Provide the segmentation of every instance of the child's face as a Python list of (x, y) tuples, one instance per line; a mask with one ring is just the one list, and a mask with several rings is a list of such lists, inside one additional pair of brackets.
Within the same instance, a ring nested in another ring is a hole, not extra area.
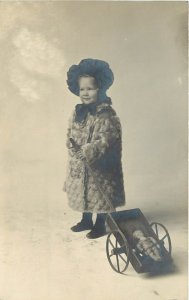
[(98, 90), (99, 90), (96, 85), (95, 79), (92, 77), (81, 77), (79, 80), (79, 85), (80, 91), (79, 95), (81, 99), (81, 100), (84, 104), (88, 104), (95, 103), (97, 100), (98, 94)]

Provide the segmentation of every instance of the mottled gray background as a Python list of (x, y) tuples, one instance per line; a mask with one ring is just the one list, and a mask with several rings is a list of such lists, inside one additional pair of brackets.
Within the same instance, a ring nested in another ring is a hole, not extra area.
[[(10, 286), (18, 292), (18, 298), (11, 293), (5, 281), (2, 299), (31, 299), (22, 297), (21, 290), (16, 288), (25, 282), (25, 269), (35, 273), (38, 264), (27, 262), (28, 257), (33, 257), (33, 247), (29, 242), (36, 243), (43, 236), (45, 240), (44, 249), (45, 257), (44, 264), (46, 268), (53, 255), (53, 250), (49, 253), (53, 239), (51, 229), (52, 223), (55, 231), (62, 226), (62, 219), (65, 213), (75, 222), (80, 216), (68, 209), (66, 195), (62, 192), (67, 156), (65, 142), (68, 117), (79, 99), (68, 91), (66, 83), (66, 73), (69, 67), (84, 58), (96, 58), (106, 60), (114, 71), (115, 81), (108, 93), (121, 120), (123, 132), (123, 161), (127, 208), (139, 207), (150, 216), (157, 216), (159, 220), (184, 220), (186, 227), (187, 201), (187, 2), (181, 2), (65, 2), (29, 2), (0, 2), (0, 123), (1, 167), (0, 171), (1, 241), (3, 246), (1, 255), (4, 260), (8, 259), (9, 271), (4, 271), (11, 282)], [(58, 300), (60, 296), (43, 298), (50, 275), (45, 268), (43, 281), (36, 279), (35, 286), (39, 296), (34, 300)], [(15, 257), (23, 257), (24, 242), (26, 246), (25, 262), (11, 267), (11, 262), (15, 262)], [(21, 269), (22, 280), (18, 283), (16, 270)], [(24, 291), (32, 289), (32, 281), (28, 281)], [(187, 241), (183, 240), (186, 249)]]

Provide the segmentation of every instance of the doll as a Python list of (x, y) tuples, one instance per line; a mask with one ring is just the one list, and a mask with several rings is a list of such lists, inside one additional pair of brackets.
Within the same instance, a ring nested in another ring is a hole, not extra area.
[(161, 250), (160, 246), (154, 238), (149, 236), (147, 238), (144, 234), (142, 230), (135, 230), (133, 233), (133, 237), (137, 240), (137, 244), (136, 246), (139, 251), (144, 254), (151, 257), (154, 261), (162, 261)]
[[(120, 121), (115, 111), (112, 107), (111, 98), (107, 97), (106, 90), (112, 85), (114, 77), (112, 72), (107, 63), (101, 60), (95, 59), (84, 59), (77, 65), (73, 65), (67, 73), (67, 82), (69, 90), (76, 95), (80, 97), (81, 104), (77, 104), (70, 118), (67, 134), (67, 146), (69, 155), (69, 159), (67, 177), (64, 186), (64, 191), (67, 193), (69, 206), (73, 209), (82, 212), (82, 220), (70, 229), (75, 232), (90, 230), (87, 234), (87, 238), (97, 238), (106, 234), (105, 225), (105, 218), (107, 213), (115, 211), (116, 207), (125, 205), (125, 197), (121, 157), (122, 148), (121, 139), (121, 128)], [(95, 223), (93, 225), (93, 213), (97, 214)], [(90, 166), (90, 171), (87, 167), (84, 161)]]

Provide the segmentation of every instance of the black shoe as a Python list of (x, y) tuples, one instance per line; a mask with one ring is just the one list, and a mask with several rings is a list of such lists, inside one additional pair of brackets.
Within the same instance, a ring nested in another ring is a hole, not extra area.
[(75, 232), (79, 232), (92, 229), (93, 228), (93, 224), (92, 220), (91, 222), (88, 222), (82, 221), (78, 223), (72, 227), (71, 228), (72, 231)]
[(87, 233), (86, 237), (89, 239), (95, 239), (103, 236), (107, 234), (106, 230), (104, 226), (99, 227), (95, 227), (95, 225), (89, 233)]

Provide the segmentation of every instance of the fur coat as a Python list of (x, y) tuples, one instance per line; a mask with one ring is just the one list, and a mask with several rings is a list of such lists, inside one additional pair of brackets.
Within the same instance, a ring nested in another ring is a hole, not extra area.
[[(98, 213), (107, 212), (112, 212), (116, 207), (125, 205), (125, 197), (123, 181), (123, 177), (121, 159), (121, 127), (119, 119), (112, 107), (108, 104), (103, 103), (97, 106), (97, 111), (95, 115), (88, 114), (86, 119), (83, 123), (75, 122), (75, 111), (72, 115), (69, 124), (67, 135), (67, 143), (69, 158), (67, 173), (67, 177), (64, 186), (64, 191), (67, 192), (69, 206), (75, 210), (83, 212), (94, 212)], [(77, 158), (70, 142), (70, 136), (81, 148), (85, 158), (90, 167), (88, 168), (83, 161)]]

